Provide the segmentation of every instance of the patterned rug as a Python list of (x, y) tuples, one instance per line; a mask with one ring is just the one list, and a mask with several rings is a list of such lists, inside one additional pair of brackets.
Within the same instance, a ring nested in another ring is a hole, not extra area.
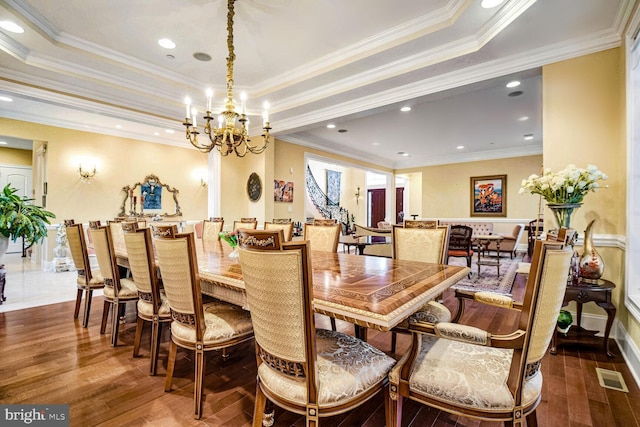
[[(499, 278), (497, 274), (498, 270), (497, 266), (490, 266), (482, 265), (480, 268), (480, 276), (478, 273), (477, 256), (474, 256), (471, 267), (471, 277), (463, 279), (453, 286), (454, 289), (472, 290), (475, 291), (482, 290), (491, 291), (508, 294), (511, 292), (519, 262), (522, 262), (521, 258), (516, 258), (512, 259), (503, 257), (500, 258), (500, 271)], [(457, 265), (466, 266), (466, 260), (463, 258), (450, 258), (450, 265)]]

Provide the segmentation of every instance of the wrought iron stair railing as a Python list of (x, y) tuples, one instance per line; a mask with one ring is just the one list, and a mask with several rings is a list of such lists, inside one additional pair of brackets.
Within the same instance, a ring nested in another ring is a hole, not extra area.
[(339, 223), (343, 224), (347, 233), (352, 227), (351, 217), (348, 210), (340, 206), (339, 205), (339, 201), (330, 201), (329, 198), (317, 183), (309, 166), (307, 166), (306, 173), (306, 185), (308, 193), (312, 202), (323, 218), (333, 219), (337, 219)]

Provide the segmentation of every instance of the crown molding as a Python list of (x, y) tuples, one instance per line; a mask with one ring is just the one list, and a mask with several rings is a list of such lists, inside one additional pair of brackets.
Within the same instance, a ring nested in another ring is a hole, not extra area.
[(456, 163), (462, 163), (506, 158), (539, 155), (543, 154), (543, 150), (541, 145), (528, 146), (509, 148), (497, 150), (485, 151), (474, 153), (456, 154), (444, 156), (424, 158), (414, 158), (410, 157), (394, 162), (394, 169), (407, 169), (419, 167), (440, 165)]
[(4, 33), (0, 31), (0, 49), (20, 61), (25, 62), (27, 57), (29, 54), (29, 50), (25, 47)]

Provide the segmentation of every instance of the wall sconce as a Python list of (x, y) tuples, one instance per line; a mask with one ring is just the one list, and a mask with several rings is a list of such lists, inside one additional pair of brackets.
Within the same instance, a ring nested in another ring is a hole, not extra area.
[(200, 178), (200, 184), (201, 186), (206, 188), (208, 185), (207, 181), (206, 181), (202, 178)]
[(78, 170), (78, 174), (81, 176), (81, 181), (85, 183), (91, 183), (91, 179), (95, 176), (96, 172), (96, 167), (94, 166), (92, 171), (90, 172), (89, 172), (85, 170), (84, 172), (80, 163)]
[(358, 206), (360, 195), (361, 195), (360, 192), (360, 186), (359, 188), (358, 186), (357, 191), (355, 194), (356, 199), (356, 203)]

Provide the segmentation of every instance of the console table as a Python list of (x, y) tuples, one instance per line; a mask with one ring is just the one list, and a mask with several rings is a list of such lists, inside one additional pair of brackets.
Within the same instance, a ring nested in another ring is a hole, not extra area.
[(565, 335), (555, 330), (553, 336), (550, 350), (551, 354), (557, 354), (557, 345), (564, 342), (573, 343), (578, 343), (582, 341), (586, 338), (595, 336), (598, 332), (586, 330), (581, 327), (582, 304), (589, 302), (594, 302), (607, 312), (607, 321), (604, 334), (604, 349), (608, 357), (615, 357), (609, 348), (609, 336), (616, 312), (616, 308), (611, 300), (612, 291), (615, 287), (614, 283), (610, 281), (598, 278), (597, 283), (590, 283), (580, 282), (576, 285), (568, 285), (566, 289), (563, 305), (564, 307), (571, 301), (576, 301), (577, 305), (577, 327), (574, 331), (573, 325)]

